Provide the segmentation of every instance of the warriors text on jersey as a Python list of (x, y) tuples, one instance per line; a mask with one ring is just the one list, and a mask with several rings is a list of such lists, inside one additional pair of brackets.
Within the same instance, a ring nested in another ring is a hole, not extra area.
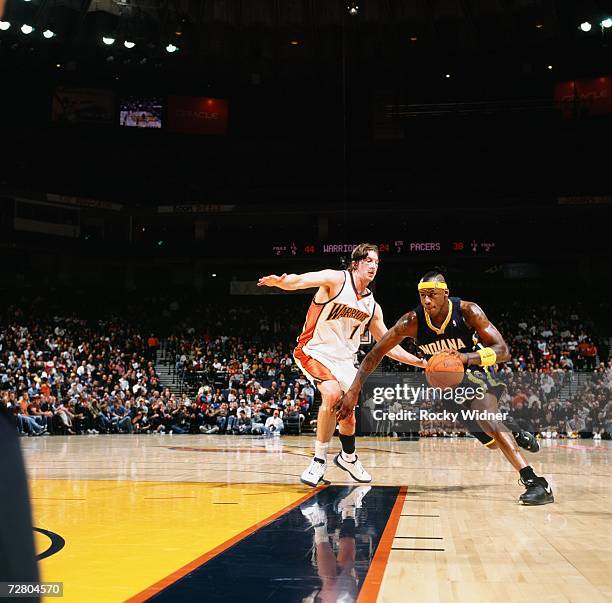
[(374, 313), (376, 304), (369, 289), (361, 297), (357, 292), (351, 271), (344, 271), (344, 283), (340, 291), (335, 297), (324, 303), (318, 303), (313, 299), (309, 308), (303, 330), (298, 339), (298, 344), (296, 349), (323, 362), (327, 359), (342, 362), (348, 360), (352, 362), (354, 355), (359, 348), (361, 337), (368, 326)]

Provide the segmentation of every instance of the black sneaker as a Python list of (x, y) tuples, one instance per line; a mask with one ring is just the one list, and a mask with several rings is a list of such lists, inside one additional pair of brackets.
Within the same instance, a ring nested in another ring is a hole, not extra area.
[(528, 451), (533, 453), (537, 453), (540, 449), (539, 443), (533, 434), (527, 431), (520, 431), (514, 435), (516, 443), (522, 448)]
[(554, 496), (551, 488), (546, 479), (539, 477), (525, 480), (521, 479), (520, 478), (519, 483), (525, 486), (526, 490), (519, 498), (520, 502), (525, 505), (542, 505), (552, 503), (554, 502)]

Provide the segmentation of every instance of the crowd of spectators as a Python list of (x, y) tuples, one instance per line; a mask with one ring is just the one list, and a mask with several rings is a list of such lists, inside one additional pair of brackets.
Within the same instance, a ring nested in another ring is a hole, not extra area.
[[(314, 389), (295, 366), (291, 353), (303, 319), (304, 299), (280, 303), (278, 298), (255, 304), (244, 303), (233, 307), (205, 303), (186, 311), (176, 302), (161, 299), (160, 316), (173, 326), (164, 336), (163, 358), (175, 383), (184, 386), (185, 394), (175, 394), (162, 384), (154, 364), (160, 340), (135, 312), (86, 319), (74, 312), (48, 312), (14, 305), (3, 311), (0, 335), (0, 406), (14, 415), (18, 430), (23, 434), (174, 433), (270, 434), (296, 430), (313, 422)], [(595, 434), (598, 438), (610, 433), (610, 376), (612, 369), (605, 342), (592, 341), (591, 334), (598, 331), (582, 317), (581, 308), (531, 307), (520, 312), (515, 307), (498, 313), (495, 323), (511, 347), (512, 360), (500, 368), (500, 375), (509, 385), (499, 404), (527, 428), (553, 438), (555, 434)], [(451, 435), (463, 432), (460, 427), (431, 423), (422, 429), (422, 435)], [(411, 370), (389, 360), (383, 370)], [(579, 372), (589, 374), (587, 381), (578, 379)]]
[[(568, 437), (580, 437), (609, 438), (612, 434), (612, 363), (606, 341), (596, 343), (591, 334), (597, 331), (596, 326), (584, 317), (584, 312), (579, 306), (561, 309), (554, 306), (516, 307), (501, 312), (495, 323), (510, 347), (512, 360), (499, 368), (499, 377), (508, 386), (500, 401), (500, 409), (507, 412), (523, 428), (547, 438)], [(435, 421), (427, 425), (421, 432), (422, 436), (443, 435), (461, 435), (466, 431), (460, 426)]]
[[(519, 428), (538, 434), (544, 439), (569, 438), (580, 438), (609, 439), (612, 435), (612, 359), (604, 366), (599, 366), (594, 372), (578, 374), (570, 372), (553, 376), (544, 372), (529, 373), (524, 371), (502, 375), (500, 379), (506, 386), (506, 391), (500, 396), (499, 409), (510, 417), (506, 422), (512, 430)], [(420, 423), (420, 436), (427, 437), (464, 436), (468, 432), (462, 422), (432, 420)], [(425, 401), (419, 407), (441, 412), (445, 407), (442, 403)]]
[(152, 345), (157, 340), (146, 335), (124, 320), (114, 317), (91, 322), (72, 314), (67, 316), (39, 314), (35, 319), (18, 307), (9, 307), (3, 315), (4, 325), (0, 333), (0, 388), (2, 410), (14, 415), (20, 433), (39, 435), (47, 433), (93, 433), (115, 426), (117, 430), (128, 429), (127, 415), (147, 397), (159, 396), (160, 382), (155, 370)]
[[(17, 305), (6, 309), (2, 317), (5, 325), (0, 332), (0, 407), (13, 415), (21, 435), (124, 433), (175, 433), (279, 434), (288, 430), (300, 431), (313, 404), (315, 390), (294, 367), (287, 343), (263, 344), (269, 326), (266, 320), (259, 320), (247, 346), (238, 335), (217, 335), (219, 331), (247, 333), (248, 329), (231, 320), (239, 311), (229, 310), (230, 321), (224, 321), (220, 313), (196, 337), (194, 327), (186, 328), (184, 337), (169, 336), (168, 345), (178, 356), (178, 363), (203, 377), (197, 393), (177, 395), (162, 385), (155, 368), (156, 352), (161, 342), (155, 335), (137, 327), (137, 320), (114, 317), (87, 321), (73, 313), (66, 316), (41, 312), (26, 312)], [(206, 311), (206, 318), (210, 320), (214, 312)]]
[[(602, 363), (594, 370), (578, 376), (569, 370), (565, 375), (557, 373), (514, 374), (510, 377), (508, 394), (502, 400), (503, 408), (524, 428), (540, 434), (545, 438), (568, 437), (592, 437), (596, 439), (609, 438), (612, 434), (612, 361), (608, 360), (606, 364)], [(562, 395), (564, 387), (570, 390), (566, 395)]]

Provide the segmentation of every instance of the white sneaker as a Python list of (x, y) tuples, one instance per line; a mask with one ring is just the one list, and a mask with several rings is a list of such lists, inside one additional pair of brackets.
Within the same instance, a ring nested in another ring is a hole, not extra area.
[(372, 479), (371, 475), (366, 471), (358, 457), (355, 457), (355, 461), (351, 462), (347, 461), (342, 457), (342, 453), (339, 453), (334, 459), (334, 463), (340, 468), (349, 473), (353, 479), (361, 483), (369, 483)]
[(300, 507), (300, 509), (304, 517), (308, 519), (312, 527), (317, 527), (326, 525), (327, 521), (327, 516), (325, 512), (319, 505), (316, 501), (312, 501), (307, 504)]
[(322, 463), (317, 460), (313, 458), (310, 464), (307, 469), (303, 472), (300, 478), (301, 482), (310, 486), (315, 487), (322, 480), (327, 466), (326, 462)]
[(340, 513), (343, 520), (348, 517), (352, 517), (357, 522), (356, 510), (362, 508), (362, 503), (363, 499), (371, 489), (371, 486), (359, 486), (357, 487), (351, 487), (350, 491), (346, 496), (336, 503), (337, 512)]

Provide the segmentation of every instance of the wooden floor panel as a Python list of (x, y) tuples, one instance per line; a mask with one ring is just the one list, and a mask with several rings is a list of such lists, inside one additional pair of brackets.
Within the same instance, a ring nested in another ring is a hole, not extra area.
[[(522, 489), (517, 483), (517, 475), (497, 451), (489, 451), (472, 440), (429, 439), (416, 442), (363, 438), (358, 440), (359, 456), (374, 477), (373, 484), (407, 486), (407, 492), (379, 595), (378, 601), (523, 601), (534, 597), (539, 601), (599, 602), (612, 600), (612, 545), (609, 537), (612, 494), (609, 442), (545, 441), (539, 454), (527, 455), (535, 470), (547, 477), (555, 490), (556, 504), (539, 507), (522, 507), (516, 503)], [(35, 526), (60, 534), (67, 541), (63, 550), (40, 562), (44, 580), (64, 580), (67, 601), (121, 601), (216, 545), (304, 496), (309, 490), (297, 481), (311, 454), (311, 437), (257, 439), (217, 436), (87, 436), (22, 439), (33, 499)], [(331, 463), (327, 476), (334, 484), (353, 483)], [(146, 529), (150, 518), (158, 516), (165, 530)], [(36, 534), (38, 550), (48, 547), (48, 537)], [(164, 550), (167, 555), (148, 554), (152, 551)]]

